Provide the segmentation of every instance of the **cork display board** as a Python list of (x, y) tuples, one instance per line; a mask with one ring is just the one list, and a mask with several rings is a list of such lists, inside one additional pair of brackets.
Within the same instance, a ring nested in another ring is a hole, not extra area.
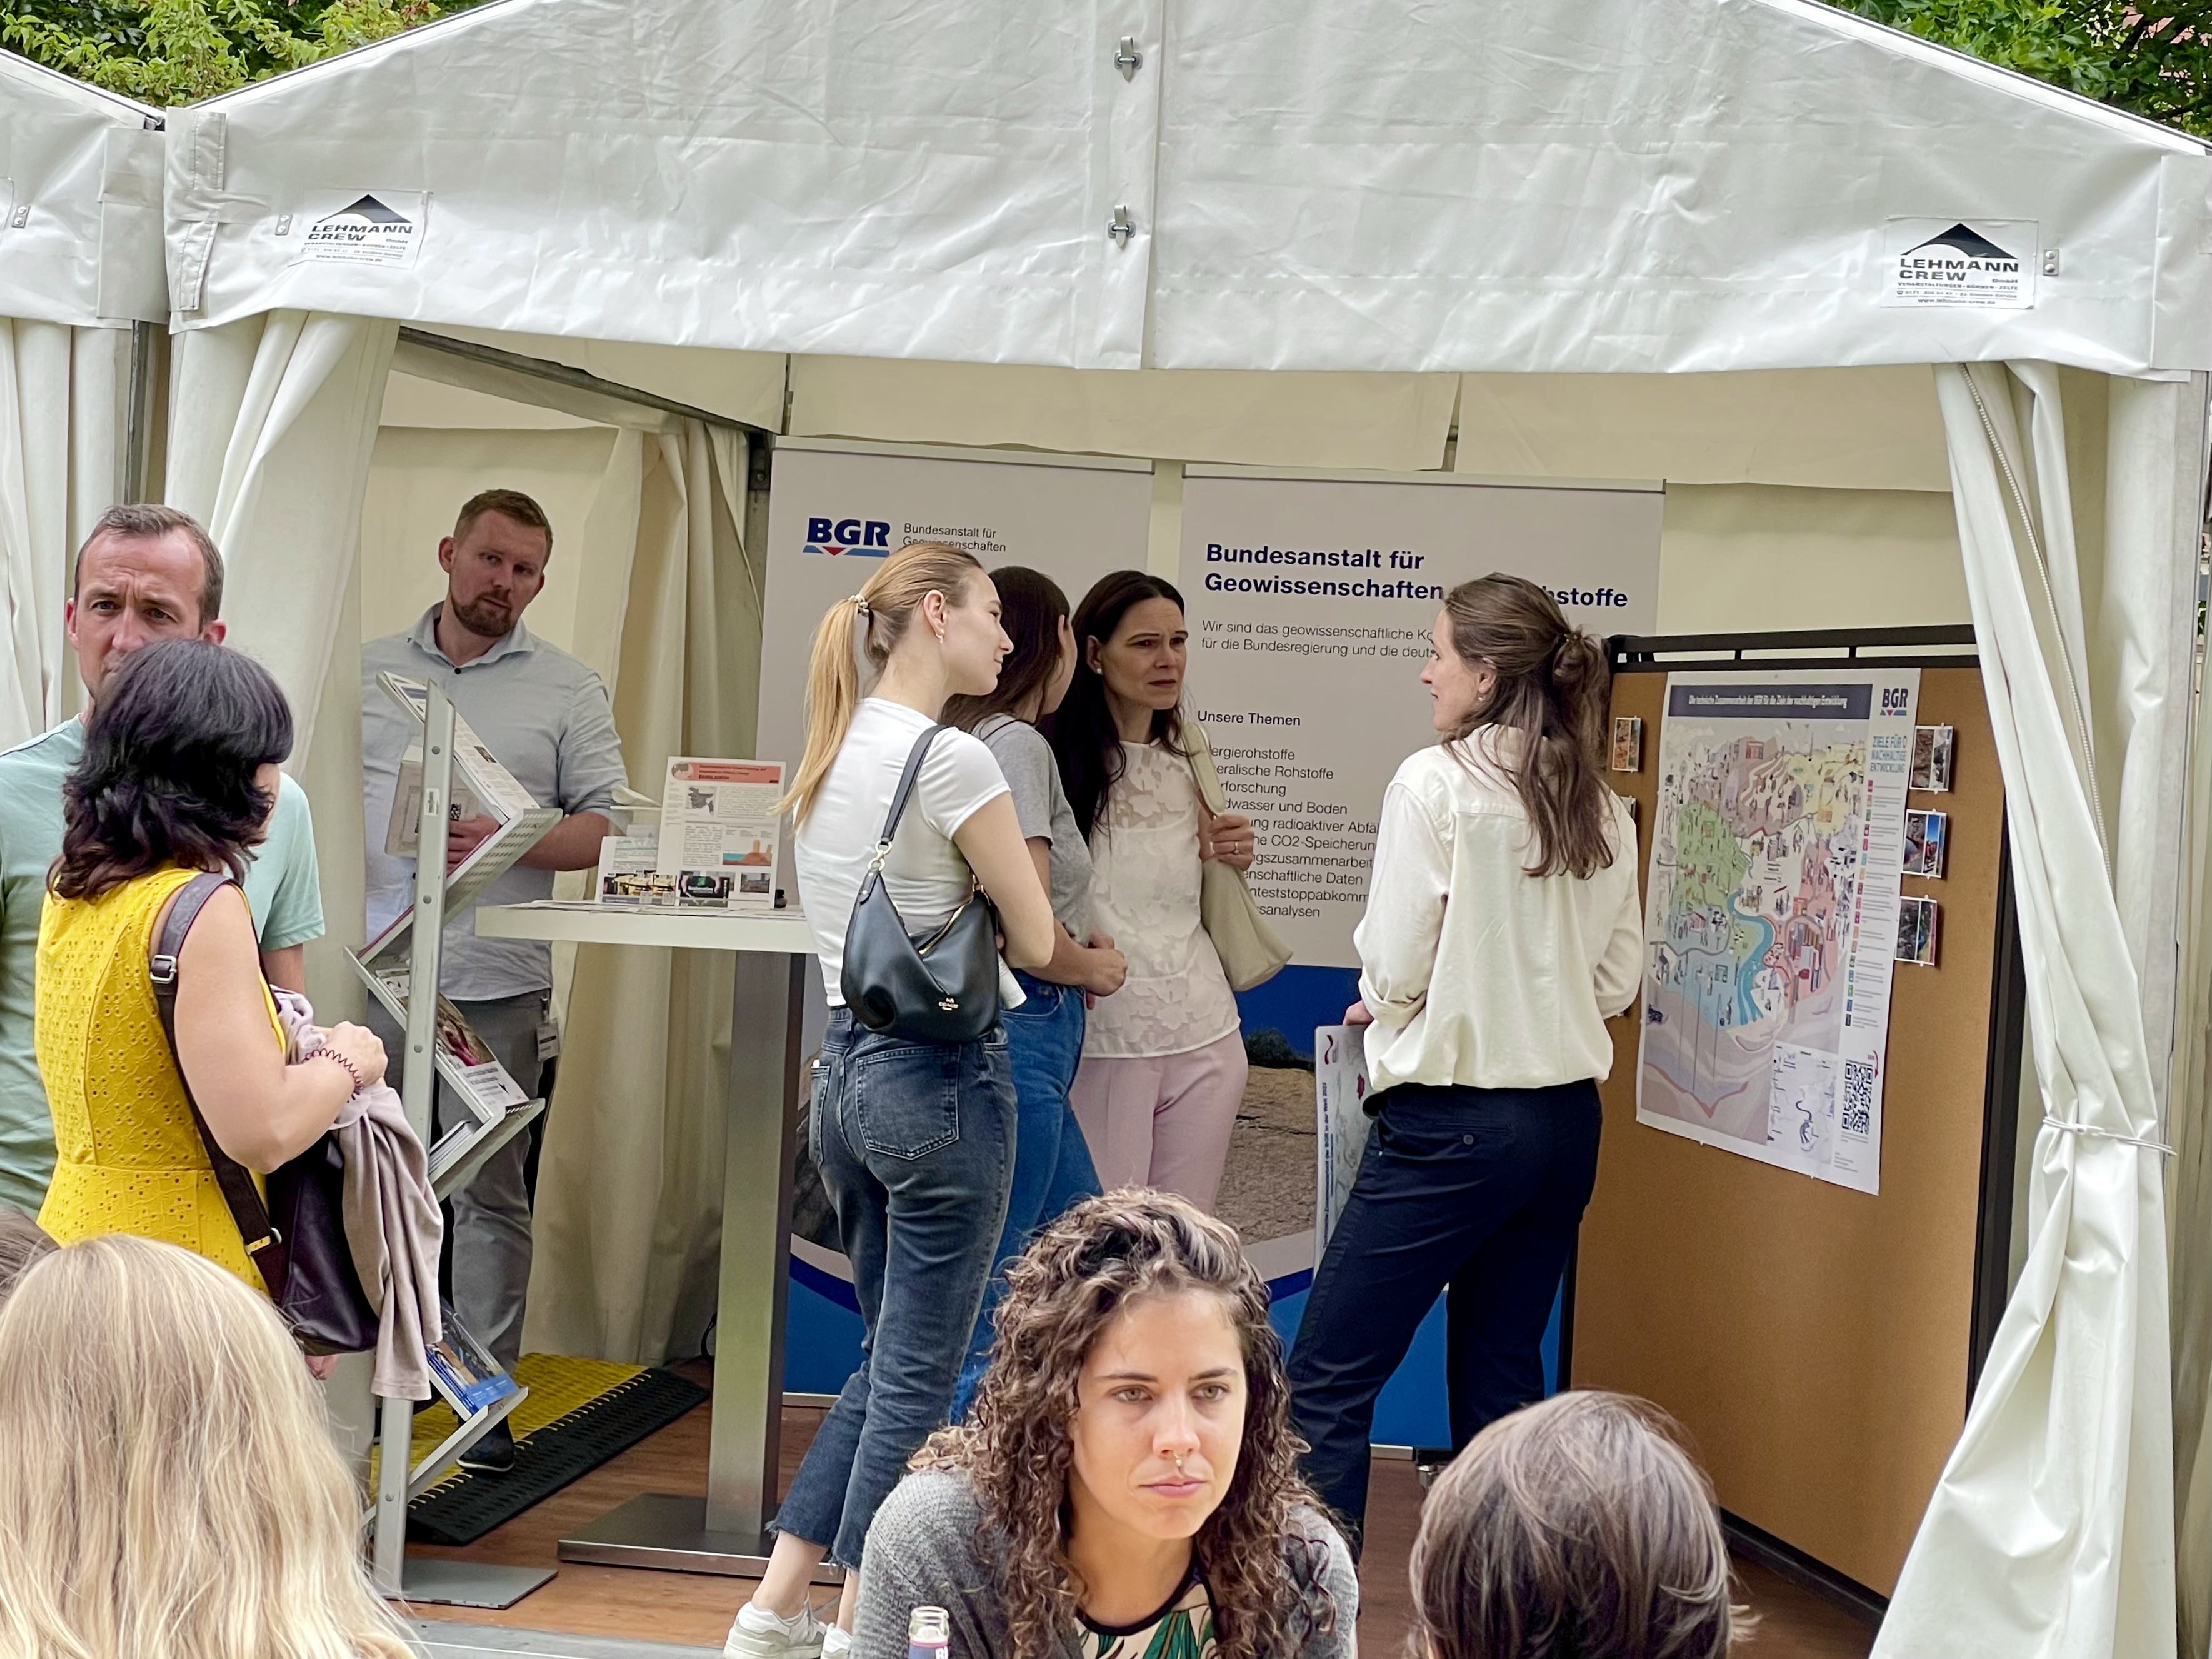
[[(1635, 1116), (1641, 1005), (1612, 1024), (1615, 1063), (1603, 1090), (1604, 1127), (1596, 1190), (1582, 1227), (1574, 1291), (1573, 1385), (1620, 1389), (1656, 1401), (1686, 1426), (1726, 1510), (1869, 1589), (1888, 1595), (1966, 1410), (1990, 1048), (2000, 921), (2003, 798), (1978, 670), (1948, 666), (1921, 671), (1917, 722), (1955, 728), (1954, 788), (1948, 794), (1911, 793), (1909, 807), (1948, 811), (1949, 844), (1942, 879), (1906, 876), (1903, 891), (1941, 903), (1936, 965), (1897, 964), (1887, 1043), (1879, 1194), (1866, 1195), (1638, 1124)], [(1648, 868), (1668, 673), (1622, 671), (1614, 679), (1613, 713), (1644, 720), (1640, 771), (1607, 775), (1617, 793), (1637, 800), (1640, 867)]]

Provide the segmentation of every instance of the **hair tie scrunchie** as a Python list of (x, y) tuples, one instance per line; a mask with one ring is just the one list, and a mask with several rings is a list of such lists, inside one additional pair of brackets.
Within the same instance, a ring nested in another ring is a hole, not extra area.
[(862, 696), (866, 696), (880, 675), (870, 655), (868, 647), (873, 612), (872, 608), (865, 599), (857, 599), (854, 618), (851, 647), (857, 684)]

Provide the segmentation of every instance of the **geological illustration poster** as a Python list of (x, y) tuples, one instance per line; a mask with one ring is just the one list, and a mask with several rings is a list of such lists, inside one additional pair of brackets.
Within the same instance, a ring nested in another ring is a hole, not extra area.
[(1679, 672), (1670, 676), (1660, 738), (1658, 793), (1647, 884), (1643, 1028), (1637, 1102), (1639, 1122), (1868, 1194), (1878, 1191), (1883, 1079), (1918, 672), (1837, 670)]

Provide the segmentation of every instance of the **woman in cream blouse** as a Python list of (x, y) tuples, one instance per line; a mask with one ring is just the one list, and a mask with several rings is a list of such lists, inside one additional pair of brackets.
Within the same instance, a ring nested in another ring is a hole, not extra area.
[(1362, 959), (1361, 998), (1345, 1018), (1364, 1023), (1374, 1125), (1355, 1185), (1317, 1273), (1290, 1361), (1296, 1425), (1312, 1448), (1306, 1471), (1328, 1506), (1356, 1523), (1364, 1511), (1373, 1404), (1437, 1295), (1448, 1285), (1448, 1381), (1455, 1449), (1493, 1420), (1541, 1396), (1540, 1342), (1595, 1172), (1601, 1114), (1596, 1085), (1610, 1070), (1613, 1047), (1604, 1024), (1635, 1000), (1641, 946), (1632, 820), (1599, 770), (1609, 672), (1599, 642), (1569, 625), (1548, 592), (1519, 577), (1492, 575), (1452, 589), (1435, 623), (1425, 684), (1442, 741), (1404, 761), (1384, 795), (1366, 912), (1354, 938)]

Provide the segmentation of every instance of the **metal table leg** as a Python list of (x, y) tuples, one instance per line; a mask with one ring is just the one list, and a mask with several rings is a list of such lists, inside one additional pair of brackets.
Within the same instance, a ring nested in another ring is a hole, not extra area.
[[(763, 1571), (769, 1543), (764, 1529), (777, 1505), (791, 1185), (802, 1046), (802, 996), (812, 957), (739, 951), (734, 977), (711, 1445), (707, 1498), (646, 1493), (559, 1541), (560, 1560), (753, 1577)], [(819, 1582), (840, 1582), (837, 1569), (823, 1568)]]

